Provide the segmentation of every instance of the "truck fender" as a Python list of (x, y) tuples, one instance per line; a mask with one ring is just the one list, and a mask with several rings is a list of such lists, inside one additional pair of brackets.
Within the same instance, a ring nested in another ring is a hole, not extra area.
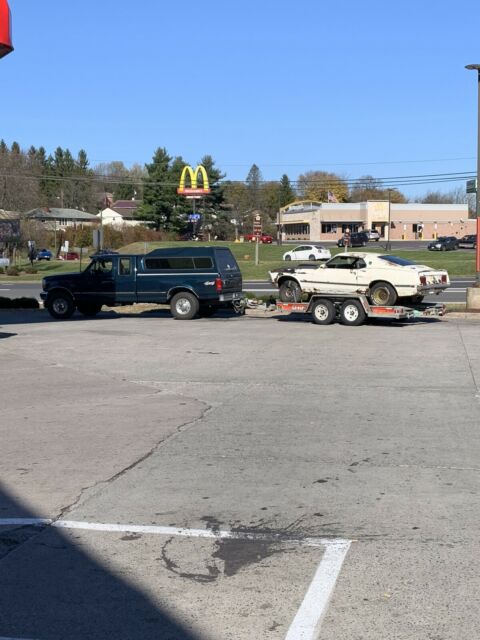
[(171, 302), (170, 301), (175, 294), (180, 293), (178, 292), (186, 291), (193, 294), (198, 300), (198, 296), (196, 292), (190, 287), (186, 285), (179, 285), (171, 288), (167, 293), (167, 302)]

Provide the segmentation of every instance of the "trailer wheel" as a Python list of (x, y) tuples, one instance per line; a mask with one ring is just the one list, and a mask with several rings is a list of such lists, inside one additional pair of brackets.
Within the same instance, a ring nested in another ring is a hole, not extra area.
[(171, 312), (175, 319), (184, 320), (189, 320), (194, 318), (197, 314), (199, 310), (199, 302), (195, 295), (189, 292), (184, 291), (176, 294), (173, 297), (170, 304)]
[(299, 302), (301, 297), (302, 292), (300, 287), (298, 283), (294, 280), (288, 279), (281, 284), (279, 288), (280, 301), (285, 302)]
[(376, 283), (370, 288), (370, 292), (369, 296), (372, 304), (380, 306), (391, 306), (395, 304), (397, 300), (397, 294), (394, 288), (387, 282), (381, 281)]
[(336, 310), (334, 304), (330, 300), (324, 299), (319, 299), (313, 304), (311, 312), (314, 324), (324, 325), (328, 325), (333, 323), (335, 319), (336, 315)]
[(366, 314), (364, 309), (362, 305), (358, 300), (351, 299), (344, 302), (340, 309), (340, 319), (343, 325), (357, 326), (363, 323), (366, 318)]

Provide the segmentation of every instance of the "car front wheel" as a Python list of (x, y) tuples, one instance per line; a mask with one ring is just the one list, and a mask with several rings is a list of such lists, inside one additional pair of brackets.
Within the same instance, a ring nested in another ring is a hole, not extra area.
[(302, 292), (300, 286), (296, 281), (292, 280), (286, 280), (280, 285), (279, 290), (280, 300), (283, 302), (299, 302), (301, 297)]
[(290, 255), (286, 255), (285, 257), (285, 261), (291, 261), (292, 259)]
[(371, 286), (370, 291), (369, 297), (372, 303), (373, 304), (379, 306), (391, 306), (395, 304), (397, 300), (397, 294), (394, 288), (389, 283), (385, 282), (378, 282)]

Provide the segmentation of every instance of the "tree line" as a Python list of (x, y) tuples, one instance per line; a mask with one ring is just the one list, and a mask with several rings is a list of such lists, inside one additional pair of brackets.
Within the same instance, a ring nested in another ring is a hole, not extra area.
[[(133, 199), (141, 202), (137, 211), (138, 217), (151, 223), (153, 227), (176, 235), (195, 231), (190, 215), (194, 206), (193, 202), (176, 193), (183, 168), (189, 163), (180, 156), (171, 157), (165, 148), (157, 148), (150, 163), (127, 168), (121, 160), (91, 166), (86, 151), (82, 149), (75, 155), (67, 148), (58, 147), (49, 155), (44, 147), (31, 147), (25, 151), (15, 141), (10, 147), (1, 139), (0, 144), (0, 209), (23, 212), (39, 207), (73, 208), (96, 213), (112, 200)], [(298, 199), (304, 199), (325, 202), (358, 202), (375, 199), (380, 200), (390, 198), (392, 202), (406, 202), (407, 198), (401, 191), (386, 189), (380, 181), (371, 176), (364, 176), (354, 181), (334, 173), (323, 171), (311, 171), (303, 173), (293, 183), (285, 173), (277, 180), (265, 181), (258, 165), (252, 165), (244, 181), (229, 181), (210, 155), (205, 155), (197, 162), (205, 167), (209, 180), (211, 191), (195, 203), (196, 211), (201, 217), (201, 223), (197, 227), (220, 239), (251, 231), (253, 215), (261, 214), (265, 231), (273, 232), (278, 209)], [(447, 192), (428, 192), (418, 201), (426, 203), (443, 203), (466, 202), (466, 194), (462, 188)]]

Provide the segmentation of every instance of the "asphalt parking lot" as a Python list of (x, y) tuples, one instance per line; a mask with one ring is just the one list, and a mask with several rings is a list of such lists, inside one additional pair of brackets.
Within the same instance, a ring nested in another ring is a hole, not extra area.
[(0, 493), (0, 637), (27, 640), (99, 639), (214, 640), (364, 640), (445, 640), (480, 637), (479, 575), (480, 321), (450, 318), (401, 324), (369, 324), (360, 327), (316, 326), (299, 317), (236, 316), (178, 322), (165, 311), (124, 316), (107, 311), (96, 318), (56, 322), (43, 312), (0, 312), (0, 343), (2, 471)]

